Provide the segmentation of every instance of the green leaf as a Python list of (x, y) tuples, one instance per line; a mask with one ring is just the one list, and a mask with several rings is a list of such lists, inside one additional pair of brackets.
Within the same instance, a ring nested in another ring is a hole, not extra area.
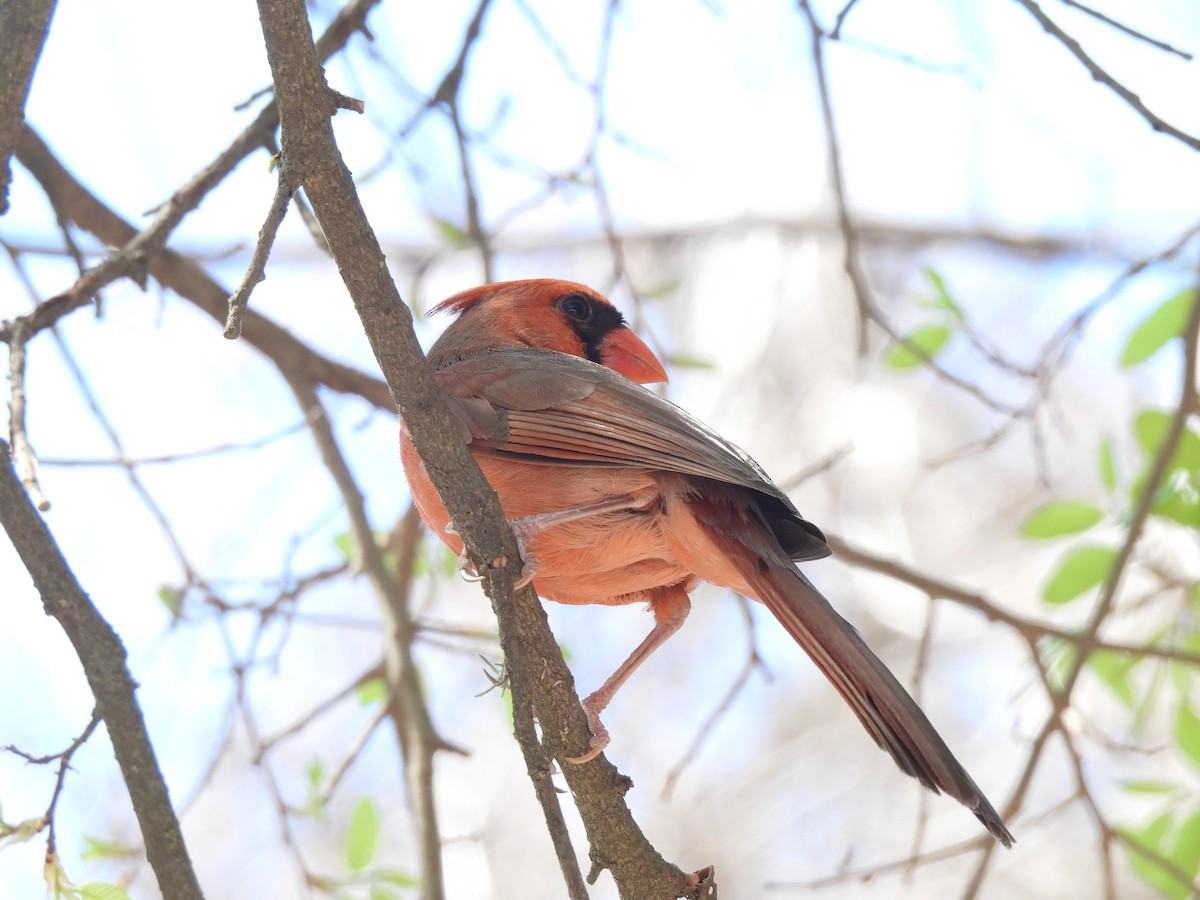
[(673, 367), (689, 369), (709, 370), (713, 370), (717, 368), (717, 364), (710, 360), (686, 354), (672, 354), (666, 356), (664, 361), (669, 365)]
[(1143, 659), (1132, 654), (1103, 650), (1093, 652), (1088, 658), (1087, 665), (1113, 692), (1127, 708), (1133, 709), (1136, 701), (1128, 676), (1129, 672)]
[(379, 884), (370, 886), (369, 893), (370, 900), (401, 900), (401, 895), (389, 887)]
[(1120, 782), (1121, 789), (1131, 793), (1152, 794), (1163, 794), (1172, 793), (1177, 790), (1177, 786), (1171, 783), (1148, 780), (1131, 780)]
[(178, 618), (181, 610), (183, 598), (183, 592), (168, 585), (161, 585), (157, 592), (157, 597), (167, 609), (173, 618)]
[(1063, 500), (1046, 503), (1030, 514), (1021, 526), (1021, 533), (1028, 538), (1045, 539), (1086, 531), (1099, 522), (1103, 516), (1102, 510), (1091, 504), (1080, 501)]
[(402, 887), (419, 887), (421, 883), (419, 878), (407, 871), (396, 869), (380, 869), (372, 872), (372, 876), (375, 880)]
[(325, 770), (323, 762), (319, 757), (314, 757), (310, 763), (306, 770), (306, 776), (309, 787), (314, 789), (319, 788), (323, 781), (325, 776)]
[(0, 837), (0, 847), (5, 845), (28, 842), (41, 831), (46, 824), (46, 820), (41, 816), (34, 818), (30, 818), (14, 824), (6, 824)]
[(959, 321), (963, 320), (964, 315), (960, 307), (951, 297), (945, 285), (944, 279), (937, 271), (930, 267), (923, 267), (922, 271), (933, 290), (934, 294), (926, 305), (931, 307), (945, 310), (949, 312)]
[(1139, 831), (1119, 831), (1125, 839), (1130, 866), (1139, 877), (1163, 896), (1174, 900), (1188, 896), (1190, 889), (1144, 854), (1137, 851), (1140, 847), (1165, 857), (1169, 856), (1168, 833), (1172, 824), (1171, 812), (1164, 812)]
[(87, 846), (81, 855), (81, 859), (88, 861), (102, 859), (126, 859), (139, 857), (141, 851), (137, 848), (118, 841), (84, 835), (84, 840)]
[(1055, 605), (1061, 605), (1075, 599), (1103, 582), (1107, 578), (1116, 555), (1114, 550), (1108, 548), (1092, 546), (1085, 546), (1072, 551), (1063, 561), (1043, 590), (1043, 601)]
[(340, 551), (347, 561), (353, 561), (354, 543), (352, 536), (349, 532), (343, 532), (333, 539), (334, 546)]
[(1185, 699), (1181, 699), (1177, 714), (1175, 732), (1175, 742), (1177, 747), (1194, 763), (1200, 767), (1200, 720)]
[(1169, 857), (1185, 873), (1194, 878), (1200, 865), (1200, 812), (1195, 812), (1188, 818), (1178, 830)]
[(322, 789), (326, 776), (325, 768), (322, 760), (318, 757), (314, 757), (306, 769), (307, 795), (303, 810), (303, 814), (310, 815), (319, 820), (324, 821), (326, 814), (326, 801), (322, 793)]
[(1191, 528), (1200, 528), (1200, 490), (1196, 484), (1198, 472), (1187, 473), (1177, 470), (1174, 477), (1169, 478), (1161, 487), (1150, 510), (1155, 514)]
[(381, 703), (388, 697), (388, 687), (385, 678), (372, 678), (363, 682), (356, 687), (355, 692), (359, 703), (363, 706), (369, 706)]
[(111, 884), (96, 882), (90, 882), (79, 888), (79, 897), (83, 900), (130, 900), (129, 895), (119, 887)]
[(1156, 353), (1167, 341), (1182, 335), (1190, 313), (1195, 289), (1188, 288), (1165, 301), (1146, 318), (1130, 335), (1122, 352), (1119, 363), (1122, 368), (1128, 368), (1145, 360)]
[(1107, 490), (1111, 492), (1115, 490), (1117, 481), (1113, 447), (1111, 439), (1107, 437), (1100, 442), (1098, 464), (1098, 471), (1101, 482)]
[(925, 326), (909, 334), (905, 339), (906, 343), (896, 342), (888, 352), (884, 360), (885, 364), (892, 368), (904, 370), (916, 368), (926, 362), (926, 357), (933, 359), (951, 337), (951, 329), (945, 325), (938, 324)]
[(464, 230), (454, 223), (434, 215), (433, 220), (438, 236), (446, 243), (457, 249), (461, 249), (468, 246), (470, 242)]
[(353, 872), (361, 872), (371, 863), (377, 851), (380, 832), (380, 825), (378, 813), (375, 803), (370, 797), (363, 797), (356, 805), (351, 814), (346, 836), (345, 853), (348, 866)]
[(647, 300), (661, 298), (677, 291), (682, 284), (682, 279), (676, 278), (671, 278), (663, 281), (646, 290), (641, 292), (642, 298)]
[[(1148, 460), (1154, 459), (1169, 431), (1174, 414), (1161, 410), (1151, 410), (1147, 409), (1140, 412), (1135, 418), (1133, 428), (1134, 434)], [(1200, 469), (1200, 436), (1186, 428), (1181, 435), (1178, 447), (1169, 469), (1184, 469), (1190, 472)]]
[(1048, 636), (1039, 640), (1037, 644), (1039, 656), (1047, 672), (1047, 679), (1054, 690), (1060, 691), (1064, 688), (1067, 674), (1074, 665), (1078, 655), (1078, 647), (1075, 643), (1069, 642), (1057, 637)]

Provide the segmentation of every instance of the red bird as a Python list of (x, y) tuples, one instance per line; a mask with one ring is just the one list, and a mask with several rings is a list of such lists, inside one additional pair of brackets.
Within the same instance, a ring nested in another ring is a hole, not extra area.
[[(427, 354), (439, 384), (475, 457), (521, 540), (526, 571), (542, 598), (574, 604), (648, 603), (656, 623), (651, 633), (600, 689), (584, 700), (593, 734), (590, 752), (574, 761), (586, 762), (609, 743), (598, 715), (636, 668), (682, 625), (690, 609), (689, 592), (704, 580), (763, 602), (841, 694), (874, 739), (904, 771), (935, 792), (944, 791), (970, 809), (999, 841), (1010, 846), (1013, 839), (999, 816), (903, 687), (793, 563), (830, 555), (822, 531), (802, 517), (785, 494), (749, 456), (679, 408), (640, 385), (667, 380), (663, 366), (606, 298), (580, 283), (539, 279), (489, 284), (456, 294), (434, 309), (458, 314)], [(404, 427), (400, 456), (424, 522), (457, 554), (464, 549)]]

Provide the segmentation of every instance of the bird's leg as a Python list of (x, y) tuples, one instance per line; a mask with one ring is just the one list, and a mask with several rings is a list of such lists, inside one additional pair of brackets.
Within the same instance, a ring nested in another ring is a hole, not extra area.
[(600, 688), (582, 701), (592, 735), (589, 751), (578, 757), (566, 758), (567, 762), (578, 764), (586, 763), (600, 754), (610, 742), (608, 731), (600, 721), (599, 714), (609, 705), (615, 694), (641, 664), (682, 626), (690, 611), (690, 600), (682, 586), (677, 585), (666, 589), (651, 600), (650, 607), (655, 616), (656, 625), (642, 642)]
[(519, 549), (522, 565), (521, 575), (514, 586), (519, 589), (532, 582), (539, 568), (538, 562), (532, 551), (532, 537), (547, 528), (604, 514), (638, 507), (645, 504), (646, 500), (636, 500), (630, 495), (621, 495), (566, 510), (535, 514), (508, 521)]
[[(645, 499), (638, 500), (630, 495), (620, 495), (566, 510), (535, 514), (506, 521), (516, 541), (522, 562), (521, 574), (513, 587), (521, 588), (531, 583), (540, 567), (532, 551), (532, 537), (547, 528), (600, 515), (645, 506)], [(458, 565), (461, 576), (467, 581), (478, 581), (482, 579), (464, 547), (458, 556)], [(449, 533), (458, 534), (452, 521), (444, 528)], [(502, 563), (493, 563), (498, 567)]]

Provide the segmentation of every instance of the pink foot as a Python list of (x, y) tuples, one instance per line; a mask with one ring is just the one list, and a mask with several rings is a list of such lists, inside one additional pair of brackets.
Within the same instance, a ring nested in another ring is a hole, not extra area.
[(597, 691), (582, 701), (582, 705), (587, 715), (589, 728), (592, 735), (588, 751), (582, 756), (565, 758), (567, 762), (580, 765), (590, 761), (600, 755), (610, 743), (610, 737), (608, 731), (599, 719), (599, 712), (604, 709), (611, 697), (603, 695), (603, 691)]

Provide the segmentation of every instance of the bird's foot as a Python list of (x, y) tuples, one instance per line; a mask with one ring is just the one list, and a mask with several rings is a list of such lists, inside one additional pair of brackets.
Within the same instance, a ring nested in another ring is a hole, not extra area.
[[(530, 522), (538, 516), (531, 516), (523, 519), (508, 520), (508, 524), (514, 536), (522, 563), (514, 588), (519, 589), (531, 583), (540, 567), (532, 551), (532, 536), (545, 527), (539, 522)], [(464, 547), (457, 555), (457, 560), (460, 577), (469, 582), (479, 582), (484, 578)], [(489, 563), (489, 568), (503, 568), (508, 562), (507, 557), (501, 555)], [(454, 522), (450, 522), (444, 527), (447, 533), (458, 535)]]
[[(457, 554), (457, 564), (460, 577), (465, 581), (474, 583), (481, 581), (483, 577), (479, 572), (464, 546), (462, 550)], [(445, 531), (449, 534), (458, 535), (457, 530), (453, 522), (449, 522), (445, 527)]]
[(519, 589), (526, 586), (532, 582), (540, 567), (537, 559), (532, 550), (532, 537), (545, 527), (539, 522), (534, 522), (539, 516), (531, 516), (520, 519), (509, 520), (508, 524), (516, 542), (522, 564), (520, 573), (513, 587)]
[(603, 689), (590, 695), (581, 702), (586, 713), (591, 736), (589, 751), (577, 757), (565, 757), (566, 762), (581, 765), (590, 761), (602, 753), (610, 743), (610, 737), (608, 731), (599, 718), (600, 711), (604, 709), (611, 697), (604, 694)]

